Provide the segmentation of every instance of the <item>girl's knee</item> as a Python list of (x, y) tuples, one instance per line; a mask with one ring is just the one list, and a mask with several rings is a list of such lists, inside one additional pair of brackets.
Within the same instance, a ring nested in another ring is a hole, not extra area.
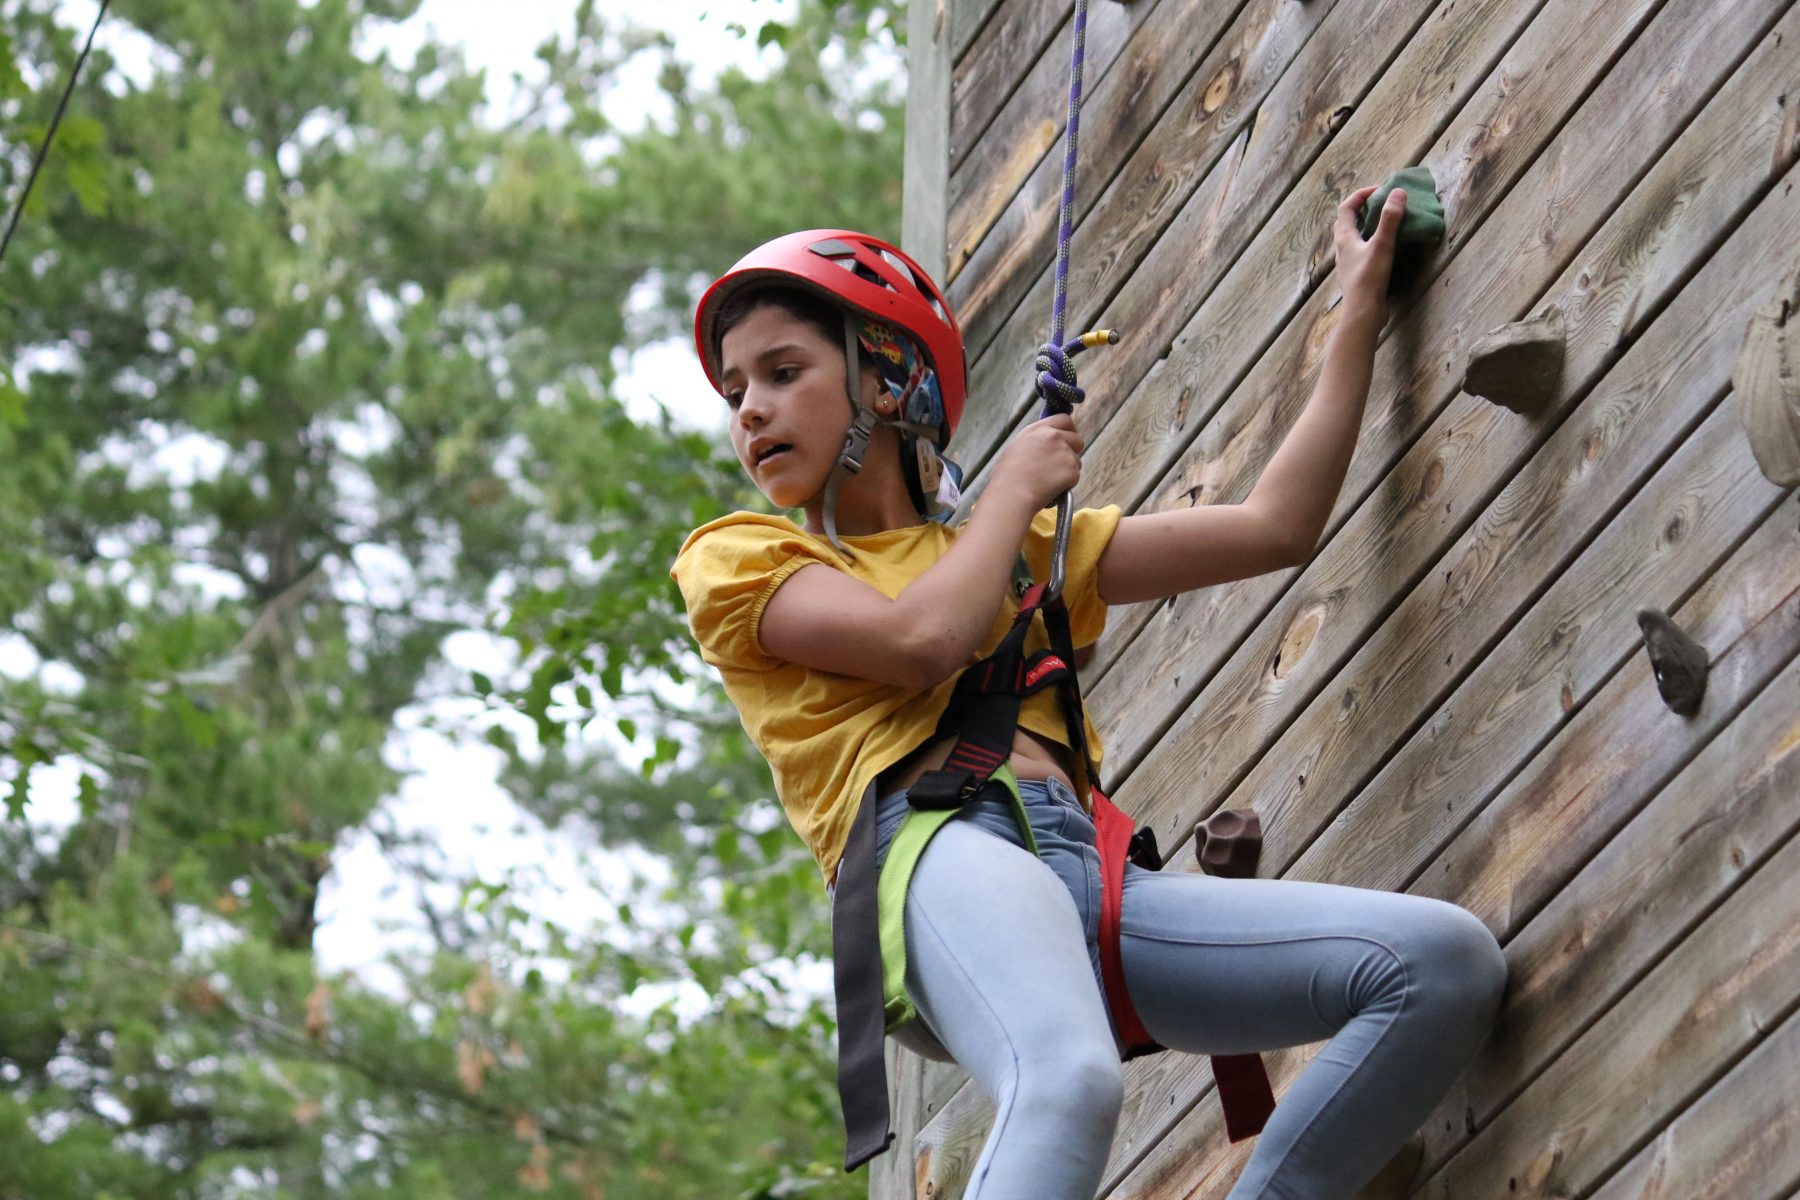
[(1409, 954), (1408, 973), (1412, 984), (1425, 994), (1467, 1012), (1485, 1026), (1497, 1010), (1507, 981), (1508, 967), (1501, 949), (1492, 932), (1470, 912), (1449, 903), (1432, 901), (1426, 917), (1418, 925)]
[(1064, 1114), (1069, 1119), (1085, 1122), (1115, 1123), (1122, 1109), (1125, 1091), (1123, 1066), (1111, 1047), (1094, 1047), (1043, 1056), (1033, 1063), (1021, 1065), (1017, 1097), (1035, 1112)]

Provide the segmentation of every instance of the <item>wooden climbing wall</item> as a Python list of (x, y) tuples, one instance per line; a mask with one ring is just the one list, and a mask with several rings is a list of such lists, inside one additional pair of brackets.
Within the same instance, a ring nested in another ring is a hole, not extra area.
[[(1800, 501), (1757, 469), (1731, 380), (1751, 314), (1791, 291), (1800, 266), (1800, 6), (1771, 0), (1092, 0), (1068, 327), (1118, 326), (1124, 343), (1081, 360), (1087, 457), (1079, 501), (1144, 511), (1241, 500), (1311, 392), (1336, 314), (1330, 217), (1343, 194), (1414, 162), (1432, 168), (1448, 213), (1449, 238), (1415, 265), (1382, 342), (1361, 441), (1327, 533), (1306, 566), (1152, 605), (1118, 608), (1084, 676), (1117, 801), (1169, 845), (1215, 807), (1254, 807), (1268, 834), (1261, 873), (1442, 896), (1476, 912), (1505, 943), (1512, 979), (1497, 1034), (1431, 1120), (1395, 1196), (1787, 1198), (1800, 1188), (1800, 842)], [(954, 449), (973, 472), (1030, 416), (1029, 363), (1048, 326), (1073, 0), (913, 0), (906, 244), (946, 283), (968, 339), (972, 401)], [(1227, 1146), (1205, 1059), (1170, 1053), (1134, 1061), (1103, 1196), (1166, 1200), (1223, 1196), (1252, 1145)], [(993, 1111), (964, 1074), (891, 1048), (899, 1141), (872, 1169), (873, 1198), (958, 1197)], [(1461, 391), (1469, 346), (1484, 333), (1557, 308), (1567, 329), (1562, 381), (1522, 415)], [(1709, 652), (1711, 677), (1698, 715), (1678, 717), (1659, 699), (1635, 617), (1645, 606), (1665, 610)], [(1317, 1048), (1269, 1056), (1278, 1093)], [(1191, 842), (1168, 869), (1195, 870)]]

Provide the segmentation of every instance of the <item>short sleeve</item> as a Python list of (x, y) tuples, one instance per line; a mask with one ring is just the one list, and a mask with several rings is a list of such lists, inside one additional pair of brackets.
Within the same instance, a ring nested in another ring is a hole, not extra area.
[[(1079, 509), (1073, 514), (1065, 570), (1064, 599), (1070, 615), (1072, 641), (1078, 648), (1097, 642), (1105, 626), (1107, 607), (1098, 590), (1098, 563), (1115, 532), (1123, 512), (1118, 505), (1095, 509)], [(1054, 507), (1036, 514), (1025, 541), (1025, 552), (1036, 581), (1048, 579), (1050, 557), (1054, 544), (1056, 513)]]
[(671, 571), (687, 609), (690, 626), (705, 661), (716, 667), (769, 668), (779, 661), (761, 649), (759, 623), (769, 600), (784, 581), (804, 566), (831, 562), (811, 540), (764, 521), (725, 518), (694, 531), (683, 546)]

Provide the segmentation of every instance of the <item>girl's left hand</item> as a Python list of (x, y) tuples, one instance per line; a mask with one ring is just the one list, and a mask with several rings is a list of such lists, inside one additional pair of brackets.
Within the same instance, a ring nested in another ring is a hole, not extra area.
[(1339, 204), (1334, 229), (1337, 269), (1345, 304), (1356, 310), (1369, 313), (1380, 323), (1385, 323), (1387, 312), (1386, 299), (1400, 223), (1405, 211), (1406, 195), (1403, 189), (1394, 188), (1382, 208), (1376, 233), (1365, 242), (1360, 234), (1361, 208), (1379, 187), (1372, 185), (1355, 190)]

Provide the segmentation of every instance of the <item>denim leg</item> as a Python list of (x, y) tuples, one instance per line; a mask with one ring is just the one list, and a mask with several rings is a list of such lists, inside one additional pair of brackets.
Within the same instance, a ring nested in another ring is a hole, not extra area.
[(997, 1103), (996, 1120), (963, 1194), (970, 1200), (1093, 1200), (1104, 1170), (1123, 1098), (1123, 1073), (1076, 904), (1059, 875), (1020, 846), (971, 820), (950, 820), (932, 839), (916, 867), (906, 904), (909, 992), (932, 1033)]
[(1506, 963), (1492, 934), (1469, 912), (1440, 901), (1386, 892), (1280, 880), (1227, 880), (1189, 873), (1127, 870), (1120, 944), (1127, 987), (1150, 1035), (1169, 1048), (1199, 1053), (1239, 1053), (1330, 1040), (1280, 1100), (1229, 1200), (1269, 1197), (1304, 1200), (1351, 1197), (1426, 1118), (1474, 1052), (1492, 1022), (1506, 978)]

